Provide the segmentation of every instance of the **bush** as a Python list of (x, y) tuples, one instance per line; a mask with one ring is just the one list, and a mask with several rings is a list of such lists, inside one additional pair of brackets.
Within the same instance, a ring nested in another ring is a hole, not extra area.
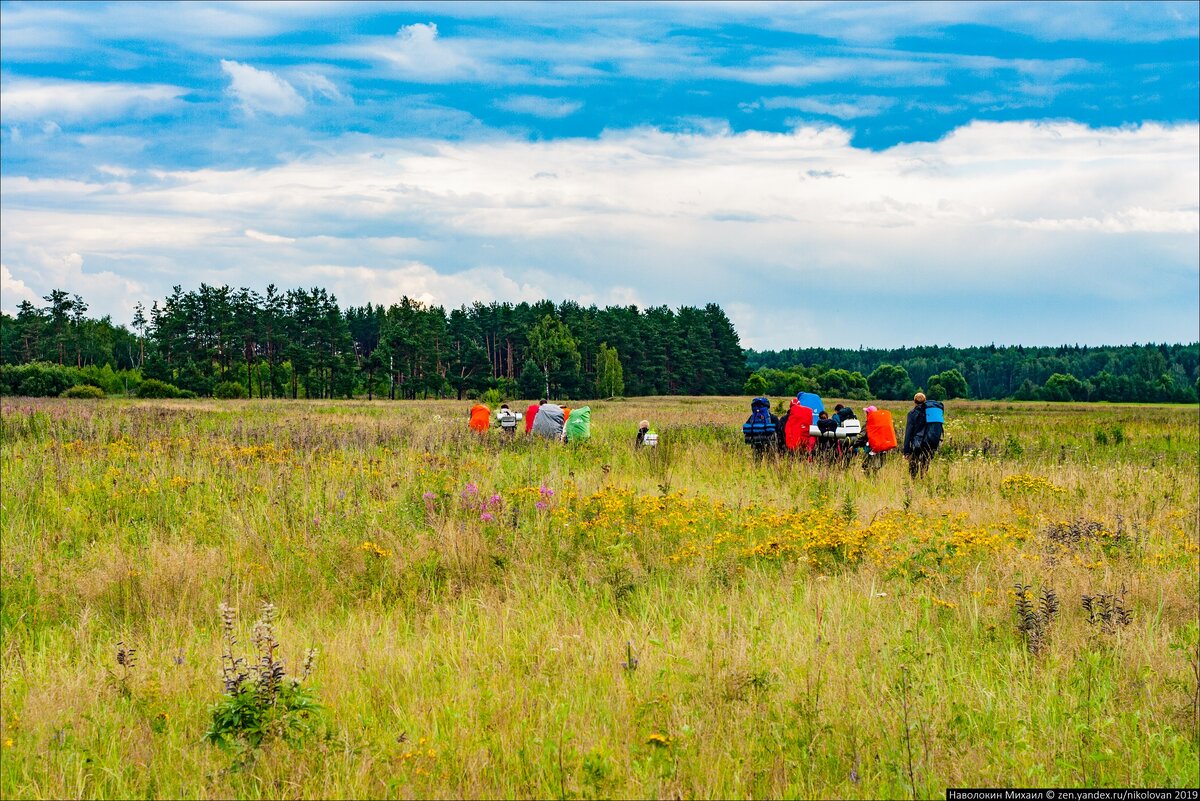
[(61, 393), (60, 397), (66, 398), (83, 399), (100, 399), (104, 398), (106, 394), (103, 389), (93, 385), (87, 384), (80, 384), (69, 388)]
[[(140, 398), (179, 398), (187, 396), (184, 391), (173, 385), (156, 379), (149, 379), (141, 383), (136, 394)], [(191, 393), (186, 394), (190, 395), (195, 396)]]
[(245, 388), (240, 382), (232, 381), (223, 381), (214, 386), (212, 392), (213, 397), (219, 399), (243, 399), (247, 396)]
[(78, 371), (73, 368), (46, 362), (36, 362), (22, 365), (3, 365), (0, 369), (0, 394), (36, 397), (55, 397), (79, 382)]

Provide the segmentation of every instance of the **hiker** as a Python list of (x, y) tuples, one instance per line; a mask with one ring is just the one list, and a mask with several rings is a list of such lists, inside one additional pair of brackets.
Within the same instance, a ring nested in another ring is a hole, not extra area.
[(779, 418), (770, 411), (770, 399), (761, 396), (753, 399), (751, 405), (751, 415), (743, 425), (744, 443), (751, 445), (756, 455), (760, 456), (769, 449), (776, 447), (778, 443), (777, 432), (780, 423)]
[(516, 430), (521, 418), (521, 414), (511, 411), (507, 403), (503, 403), (497, 413), (497, 423), (503, 432), (510, 437), (515, 435)]
[(469, 411), (469, 428), (479, 434), (482, 435), (486, 434), (490, 426), (491, 415), (490, 408), (481, 402), (477, 402)]
[(854, 442), (855, 448), (864, 450), (862, 466), (865, 473), (871, 473), (882, 467), (888, 451), (895, 449), (897, 442), (890, 412), (871, 405), (865, 408), (866, 422), (865, 429)]
[(657, 445), (658, 435), (649, 431), (649, 424), (648, 420), (642, 420), (639, 424), (639, 429), (635, 441), (635, 448), (650, 447), (654, 447)]
[(531, 430), (532, 435), (547, 439), (560, 441), (562, 439), (565, 421), (562, 408), (556, 404), (544, 402), (539, 405)]
[(842, 404), (836, 404), (834, 413), (832, 417), (837, 422), (839, 426), (844, 426), (846, 420), (857, 419), (852, 409)]
[(540, 406), (547, 403), (547, 399), (541, 399), (539, 402), (531, 404), (527, 409), (524, 416), (525, 420), (525, 434), (530, 434), (532, 427)]
[(793, 397), (788, 411), (781, 419), (781, 429), (783, 433), (783, 444), (788, 452), (795, 452), (805, 455), (811, 454), (815, 445), (815, 439), (811, 436), (812, 416), (812, 409)]
[(591, 411), (589, 406), (584, 406), (570, 411), (565, 424), (563, 433), (565, 442), (579, 442), (590, 438), (590, 415)]
[(914, 397), (914, 406), (907, 416), (903, 449), (903, 453), (909, 460), (910, 477), (914, 479), (925, 475), (942, 439), (944, 424), (944, 407), (941, 401), (928, 400), (923, 392), (918, 392)]
[(832, 462), (839, 454), (840, 450), (836, 434), (838, 423), (825, 411), (820, 411), (816, 423), (819, 434), (816, 444), (816, 456)]

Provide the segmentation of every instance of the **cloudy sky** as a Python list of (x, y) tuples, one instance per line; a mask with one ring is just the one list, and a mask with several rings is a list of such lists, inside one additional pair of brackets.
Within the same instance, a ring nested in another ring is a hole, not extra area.
[(82, 294), (95, 312), (127, 324), (134, 304), (164, 297), (173, 285), (324, 286), (344, 304), (391, 303), (406, 295), (449, 306), (481, 300), (573, 299), (587, 304), (722, 304), (749, 347), (1177, 342), (1200, 338), (1200, 24), (1191, 3), (372, 3), (0, 3), (0, 306), (7, 312), (58, 287)]

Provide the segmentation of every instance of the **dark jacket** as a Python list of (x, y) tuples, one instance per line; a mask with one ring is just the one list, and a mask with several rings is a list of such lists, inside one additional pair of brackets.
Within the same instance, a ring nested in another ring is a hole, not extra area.
[(944, 423), (944, 407), (941, 401), (927, 400), (920, 404), (915, 404), (907, 415), (903, 451), (904, 456), (919, 451), (936, 451), (943, 437)]
[(847, 406), (845, 406), (833, 414), (832, 418), (840, 425), (845, 421), (851, 419), (857, 419), (852, 409)]

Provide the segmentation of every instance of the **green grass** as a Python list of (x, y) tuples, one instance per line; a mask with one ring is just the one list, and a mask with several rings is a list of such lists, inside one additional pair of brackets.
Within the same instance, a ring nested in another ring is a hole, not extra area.
[[(4, 797), (941, 797), (950, 786), (1195, 786), (1200, 783), (1198, 599), (1200, 420), (1197, 407), (952, 402), (946, 441), (926, 480), (912, 485), (901, 458), (892, 458), (877, 475), (786, 460), (755, 462), (739, 439), (746, 398), (655, 398), (593, 403), (593, 440), (569, 446), (475, 437), (466, 430), (466, 403), (4, 400), (0, 412), (0, 670), (0, 794)], [(279, 608), (277, 634), (290, 676), (311, 646), (319, 651), (310, 686), (323, 709), (314, 735), (294, 743), (270, 741), (257, 751), (231, 752), (202, 741), (221, 693), (222, 601), (238, 608), (239, 649), (252, 651), (250, 625), (262, 600)], [(1053, 588), (1062, 605), (1036, 655), (1017, 628), (1013, 586)], [(1129, 625), (1090, 623), (1079, 599), (1101, 593), (1117, 596), (1133, 613)], [(636, 422), (646, 417), (663, 438), (656, 452), (633, 450)], [(138, 651), (128, 672), (115, 662), (118, 641)], [(900, 422), (906, 405), (884, 403)]]

